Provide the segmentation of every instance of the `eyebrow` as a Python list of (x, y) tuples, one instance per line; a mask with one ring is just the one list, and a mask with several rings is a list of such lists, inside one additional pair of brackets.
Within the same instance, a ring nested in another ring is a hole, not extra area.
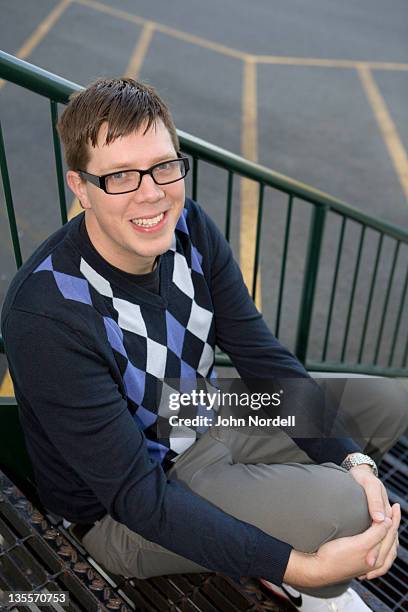
[[(131, 164), (129, 163), (125, 163), (119, 164), (111, 164), (109, 169), (105, 169), (101, 171), (101, 174), (108, 174), (112, 172), (116, 172), (117, 170), (132, 169)], [(168, 152), (157, 157), (152, 160), (151, 161), (150, 167), (156, 164), (166, 160), (173, 159), (177, 159), (177, 154), (172, 152)]]

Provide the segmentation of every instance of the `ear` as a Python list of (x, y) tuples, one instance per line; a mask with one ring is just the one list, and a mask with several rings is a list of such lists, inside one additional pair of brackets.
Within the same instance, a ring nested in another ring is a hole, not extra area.
[(67, 183), (69, 187), (77, 197), (80, 203), (83, 208), (91, 208), (91, 205), (89, 201), (87, 189), (87, 183), (79, 176), (78, 172), (71, 170), (67, 170), (66, 177)]

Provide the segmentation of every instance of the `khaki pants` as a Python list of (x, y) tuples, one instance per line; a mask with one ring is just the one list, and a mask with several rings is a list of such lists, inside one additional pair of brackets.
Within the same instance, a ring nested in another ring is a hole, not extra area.
[[(252, 435), (245, 430), (211, 426), (206, 433), (179, 458), (168, 474), (168, 478), (180, 480), (193, 491), (237, 518), (252, 524), (275, 537), (287, 542), (299, 551), (314, 552), (322, 544), (333, 539), (360, 533), (371, 525), (364, 491), (346, 470), (333, 463), (316, 464), (283, 432), (277, 428), (265, 435)], [(335, 379), (328, 381), (331, 391), (340, 398), (342, 407), (360, 433), (356, 441), (378, 462), (408, 428), (408, 393), (406, 388), (396, 380), (372, 378), (368, 379)], [(145, 539), (107, 515), (84, 536), (83, 545), (95, 559), (113, 573), (143, 578), (166, 574), (199, 572), (208, 570)], [(348, 587), (347, 582), (317, 589), (304, 589), (305, 593), (322, 597), (332, 597), (340, 594)]]

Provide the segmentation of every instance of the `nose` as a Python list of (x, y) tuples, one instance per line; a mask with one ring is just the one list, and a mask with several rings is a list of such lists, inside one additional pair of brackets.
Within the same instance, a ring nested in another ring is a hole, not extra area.
[(134, 192), (134, 195), (141, 201), (146, 202), (150, 202), (154, 203), (163, 198), (165, 194), (161, 186), (156, 184), (151, 176), (145, 173), (142, 177), (141, 182), (137, 191)]

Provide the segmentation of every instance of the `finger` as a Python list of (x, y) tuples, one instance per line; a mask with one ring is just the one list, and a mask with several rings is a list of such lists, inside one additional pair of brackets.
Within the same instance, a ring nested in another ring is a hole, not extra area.
[(370, 567), (374, 567), (376, 564), (379, 557), (382, 545), (383, 539), (382, 542), (381, 542), (374, 547), (367, 553), (366, 557), (366, 561), (369, 566)]
[(398, 529), (400, 522), (401, 515), (400, 512), (400, 506), (396, 503), (392, 508), (392, 526), (388, 531), (387, 535), (381, 543), (381, 547), (379, 552), (375, 566), (382, 566), (390, 550), (395, 543), (398, 536)]
[(364, 489), (366, 494), (368, 506), (369, 511), (370, 515), (374, 521), (379, 522), (384, 521), (386, 514), (386, 506), (384, 503), (382, 492), (382, 484), (377, 478), (372, 478), (365, 484)]
[(386, 536), (389, 530), (392, 525), (392, 520), (388, 516), (385, 520), (380, 523), (373, 522), (371, 526), (367, 530), (360, 534), (354, 537), (358, 538), (360, 541), (361, 547), (369, 552), (373, 548), (379, 544)]
[(397, 544), (395, 540), (394, 544), (385, 559), (381, 567), (366, 574), (366, 579), (371, 580), (378, 577), (383, 575), (388, 572), (395, 560), (397, 556)]
[(392, 565), (394, 561), (398, 554), (399, 539), (398, 538), (398, 531), (393, 543), (388, 553), (384, 559), (382, 564), (378, 563), (376, 566), (376, 568), (366, 574), (367, 579), (372, 579), (386, 573)]
[(373, 550), (369, 552), (368, 558), (368, 562), (371, 567), (375, 566), (375, 568), (381, 567), (384, 563), (390, 551), (395, 544), (398, 537), (398, 528), (401, 516), (399, 504), (395, 504), (392, 508), (393, 517), (392, 518), (392, 526), (383, 540), (380, 545), (380, 550)]
[(383, 484), (382, 487), (382, 493), (383, 501), (385, 509), (386, 516), (391, 518), (392, 516), (392, 511), (391, 506), (389, 501), (387, 492)]

